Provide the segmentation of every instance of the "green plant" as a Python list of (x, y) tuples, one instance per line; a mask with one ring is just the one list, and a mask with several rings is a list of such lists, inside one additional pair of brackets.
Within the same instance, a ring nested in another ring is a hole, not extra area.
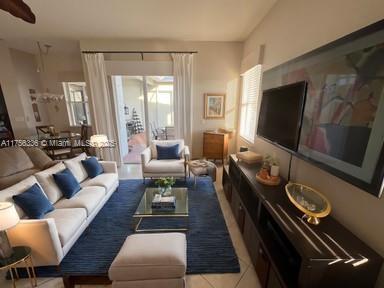
[(173, 186), (176, 182), (176, 180), (172, 177), (164, 177), (157, 179), (155, 182), (155, 184), (161, 187), (166, 187)]
[(279, 166), (279, 161), (275, 155), (266, 154), (266, 156), (264, 158), (264, 163), (266, 163), (270, 166)]

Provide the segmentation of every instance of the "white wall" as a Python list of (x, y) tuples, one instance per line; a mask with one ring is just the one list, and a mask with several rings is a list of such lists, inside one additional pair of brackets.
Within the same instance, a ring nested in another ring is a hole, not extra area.
[(41, 120), (40, 122), (36, 122), (32, 107), (32, 102), (30, 96), (29, 89), (33, 89), (37, 92), (41, 92), (42, 89), (39, 74), (37, 71), (37, 65), (35, 55), (18, 50), (14, 49), (10, 49), (10, 54), (14, 67), (15, 71), (15, 75), (17, 79), (20, 99), (22, 103), (26, 125), (28, 126), (29, 134), (32, 135), (36, 134), (36, 129), (34, 128), (38, 125), (44, 125), (49, 124), (49, 117), (46, 104), (42, 103), (37, 103)]
[[(202, 132), (208, 129), (225, 128), (236, 128), (237, 109), (234, 109), (238, 96), (237, 80), (240, 74), (240, 66), (242, 50), (242, 43), (236, 42), (193, 42), (171, 41), (144, 41), (122, 40), (82, 40), (80, 43), (81, 50), (99, 50), (110, 51), (114, 50), (155, 51), (199, 51), (195, 54), (194, 67), (193, 115), (193, 142), (192, 157), (201, 157), (202, 153)], [(226, 120), (207, 120), (203, 119), (204, 93), (225, 93), (227, 91)], [(145, 60), (160, 60), (158, 61), (170, 60), (170, 56), (166, 54), (159, 55), (145, 55)], [(140, 60), (140, 55), (128, 55), (114, 55), (112, 60), (127, 60), (128, 56), (131, 60)], [(233, 139), (230, 144), (230, 148), (234, 150), (235, 144)], [(111, 55), (107, 58), (111, 59)]]
[[(62, 53), (54, 52), (54, 46), (47, 56), (44, 55), (45, 71), (40, 72), (41, 82), (44, 89), (48, 89), (51, 93), (64, 94), (62, 82), (85, 82), (84, 77), (81, 57), (80, 50), (76, 53)], [(70, 126), (67, 109), (65, 101), (64, 100), (59, 102), (54, 102), (47, 104), (50, 122), (50, 124), (54, 125), (57, 130), (67, 130), (71, 128)]]
[(63, 94), (62, 82), (79, 82), (84, 81), (80, 51), (68, 53), (50, 53), (46, 56), (44, 56), (45, 70), (37, 74), (37, 66), (40, 66), (40, 60), (37, 55), (14, 49), (10, 49), (5, 41), (0, 40), (0, 84), (2, 88), (13, 130), (16, 138), (20, 138), (34, 134), (36, 125), (54, 124), (58, 130), (67, 130), (70, 128), (66, 105), (65, 101), (38, 104), (42, 122), (36, 122), (34, 117), (29, 94), (29, 88), (34, 89), (37, 91), (42, 91), (48, 88), (49, 91), (54, 93)]
[[(264, 70), (271, 68), (368, 25), (382, 19), (384, 15), (384, 1), (380, 0), (361, 1), (357, 0), (342, 0), (336, 1), (328, 0), (318, 1), (296, 0), (278, 2), (245, 42), (242, 63), (242, 72), (257, 64), (260, 45), (265, 44)], [(295, 159), (293, 169), (293, 179), (311, 186), (324, 193), (329, 199), (333, 207), (332, 216), (334, 217), (384, 257), (384, 231), (383, 227), (384, 213), (384, 197), (378, 199), (338, 178), (303, 161)], [(283, 175), (287, 174), (288, 160), (288, 154), (257, 138), (252, 149), (264, 153), (271, 153), (275, 152), (280, 159)], [(384, 271), (378, 280), (377, 287), (384, 287)]]
[(14, 134), (16, 138), (20, 138), (29, 134), (29, 130), (24, 113), (23, 105), (20, 97), (17, 76), (11, 57), (10, 51), (8, 47), (4, 41), (0, 40), (0, 84), (2, 88), (10, 119)]
[(144, 104), (143, 87), (143, 83), (142, 81), (138, 79), (134, 79), (126, 77), (122, 77), (123, 87), (124, 99), (124, 103), (128, 106), (130, 114), (127, 116), (129, 120), (132, 116), (132, 110), (134, 107), (141, 120), (144, 121)]

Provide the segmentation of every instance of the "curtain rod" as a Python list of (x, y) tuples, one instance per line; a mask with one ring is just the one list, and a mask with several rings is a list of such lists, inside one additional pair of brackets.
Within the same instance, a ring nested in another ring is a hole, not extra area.
[(194, 54), (199, 53), (196, 51), (83, 51), (81, 52), (85, 54), (104, 53), (112, 53), (110, 54), (119, 53), (138, 54), (164, 54), (175, 53)]

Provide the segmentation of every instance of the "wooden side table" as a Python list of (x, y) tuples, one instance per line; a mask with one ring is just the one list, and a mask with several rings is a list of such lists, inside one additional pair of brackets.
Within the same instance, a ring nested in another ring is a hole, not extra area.
[(24, 263), (32, 288), (37, 286), (36, 276), (31, 255), (31, 248), (26, 246), (17, 246), (13, 248), (14, 252), (10, 258), (0, 259), (0, 270), (9, 270), (10, 275), (12, 280), (13, 287), (16, 288), (16, 280), (20, 278), (17, 270), (17, 266), (22, 263)]
[(226, 133), (209, 132), (205, 131), (203, 135), (203, 156), (207, 159), (214, 159), (214, 160), (218, 159), (222, 160), (224, 166), (224, 162), (228, 155), (228, 134)]

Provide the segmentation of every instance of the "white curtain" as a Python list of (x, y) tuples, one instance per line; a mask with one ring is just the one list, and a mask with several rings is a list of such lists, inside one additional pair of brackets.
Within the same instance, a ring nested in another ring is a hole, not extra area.
[(172, 53), (173, 65), (174, 87), (174, 112), (175, 134), (176, 138), (183, 139), (188, 146), (192, 149), (192, 94), (193, 56), (192, 54)]
[(88, 78), (88, 87), (91, 95), (90, 99), (92, 104), (93, 121), (92, 124), (94, 133), (107, 135), (108, 139), (116, 142), (116, 146), (113, 148), (102, 148), (100, 152), (103, 160), (107, 160), (116, 161), (120, 166), (120, 160), (119, 147), (117, 142), (118, 140), (117, 136), (118, 134), (116, 116), (114, 109), (113, 110), (114, 104), (113, 99), (109, 94), (108, 82), (106, 74), (104, 55), (101, 53), (90, 53), (85, 55), (85, 61)]

